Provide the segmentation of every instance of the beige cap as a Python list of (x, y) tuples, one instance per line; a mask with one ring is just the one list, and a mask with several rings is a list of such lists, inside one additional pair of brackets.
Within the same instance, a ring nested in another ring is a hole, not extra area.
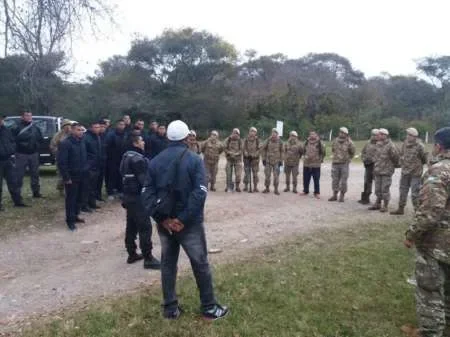
[(348, 128), (344, 127), (341, 127), (340, 130), (340, 132), (345, 133), (347, 136), (349, 133), (349, 132)]
[(406, 128), (406, 133), (411, 136), (416, 137), (420, 136), (419, 135), (418, 130), (415, 128), (411, 127), (407, 129)]
[(257, 129), (255, 127), (251, 127), (249, 130), (250, 132), (254, 131), (253, 132), (257, 133)]
[(238, 133), (236, 134), (240, 135), (240, 130), (238, 128), (234, 128), (233, 131), (233, 133)]
[(372, 129), (371, 132), (371, 134), (375, 136), (376, 135), (379, 133), (379, 129)]
[(291, 131), (290, 134), (292, 136), (298, 137), (298, 133), (295, 131)]
[(196, 137), (197, 137), (197, 135), (195, 131), (194, 130), (190, 130), (190, 135)]
[(219, 135), (218, 131), (214, 130), (211, 132), (211, 135), (214, 135), (218, 137)]
[(66, 127), (64, 126), (71, 125), (73, 122), (71, 120), (65, 119), (62, 121), (62, 127)]
[(379, 133), (386, 135), (389, 135), (389, 131), (388, 130), (384, 128), (380, 128), (379, 131)]
[(273, 132), (277, 132), (275, 133), (279, 134), (279, 132), (277, 128), (273, 128), (272, 131)]

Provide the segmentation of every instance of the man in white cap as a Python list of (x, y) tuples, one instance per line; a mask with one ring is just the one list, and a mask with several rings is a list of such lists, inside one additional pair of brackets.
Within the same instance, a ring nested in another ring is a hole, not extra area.
[(197, 154), (200, 154), (201, 152), (200, 144), (197, 141), (197, 135), (195, 131), (191, 129), (190, 134), (188, 140), (188, 145), (190, 150)]
[(365, 168), (364, 183), (364, 190), (361, 194), (361, 198), (358, 202), (364, 205), (370, 204), (370, 196), (372, 192), (372, 187), (374, 179), (374, 168), (377, 146), (377, 135), (379, 131), (378, 129), (371, 129), (371, 137), (367, 143), (363, 148), (361, 154), (361, 158)]
[(244, 191), (247, 192), (247, 191), (251, 192), (253, 183), (253, 192), (259, 192), (258, 187), (259, 178), (258, 177), (260, 161), (260, 146), (259, 139), (257, 135), (257, 130), (255, 127), (251, 127), (249, 131), (248, 137), (244, 141), (244, 149), (243, 153), (244, 159), (244, 169), (245, 173), (244, 178)]
[(215, 129), (211, 133), (209, 138), (202, 144), (201, 149), (204, 156), (204, 161), (206, 172), (207, 182), (210, 186), (210, 191), (215, 192), (216, 190), (215, 186), (216, 182), (216, 178), (218, 171), (218, 167), (220, 156), (224, 149), (223, 145), (219, 139), (219, 134)]
[(279, 195), (280, 194), (278, 189), (279, 185), (279, 177), (281, 166), (283, 165), (284, 155), (284, 146), (282, 141), (279, 136), (278, 130), (275, 127), (272, 131), (272, 136), (266, 141), (262, 147), (262, 152), (263, 164), (265, 168), (264, 172), (265, 174), (265, 189), (262, 193), (270, 193), (270, 189), (271, 177), (273, 174), (274, 195)]
[[(230, 136), (225, 140), (224, 145), (224, 150), (226, 157), (227, 161), (226, 172), (226, 181), (227, 185), (225, 191), (226, 192), (231, 192), (234, 190), (237, 192), (241, 192), (240, 186), (242, 175), (243, 142), (240, 137), (240, 129), (235, 128)], [(235, 184), (233, 184), (233, 170), (235, 177)]]
[(368, 210), (378, 210), (383, 213), (388, 211), (388, 207), (391, 195), (390, 194), (390, 189), (392, 182), (392, 178), (399, 161), (399, 154), (398, 150), (389, 137), (389, 131), (382, 127), (379, 131), (377, 138), (377, 147), (375, 164), (374, 168), (375, 182), (375, 193), (377, 198), (375, 204)]
[(290, 187), (291, 175), (292, 177), (293, 193), (297, 193), (298, 178), (299, 172), (299, 166), (300, 160), (303, 154), (304, 149), (303, 144), (299, 141), (297, 131), (291, 131), (288, 141), (285, 145), (285, 163), (286, 187), (284, 192), (290, 192)]
[(214, 320), (227, 316), (228, 308), (218, 304), (214, 295), (212, 275), (207, 255), (206, 239), (204, 227), (204, 207), (207, 195), (206, 178), (203, 162), (199, 156), (188, 150), (187, 139), (190, 132), (188, 127), (184, 122), (177, 120), (169, 124), (167, 135), (170, 142), (169, 146), (152, 160), (149, 167), (150, 181), (148, 190), (141, 191), (146, 197), (149, 213), (158, 224), (158, 230), (161, 242), (161, 272), (163, 296), (163, 316), (167, 319), (178, 319), (182, 312), (177, 299), (176, 288), (177, 266), (181, 246), (189, 258), (200, 294), (202, 313), (203, 319)]
[(349, 131), (345, 126), (340, 128), (339, 136), (333, 141), (332, 146), (333, 159), (332, 160), (332, 184), (333, 196), (328, 201), (337, 201), (339, 192), (340, 192), (339, 198), (339, 202), (344, 202), (345, 194), (348, 188), (349, 166), (351, 161), (355, 154), (355, 147), (349, 136)]
[(397, 210), (390, 213), (393, 215), (403, 215), (406, 204), (409, 191), (411, 189), (412, 202), (415, 210), (417, 209), (421, 184), (421, 179), (423, 172), (423, 167), (427, 162), (428, 156), (424, 145), (420, 139), (417, 129), (411, 127), (406, 130), (407, 136), (402, 146), (400, 154), (401, 173), (399, 206)]

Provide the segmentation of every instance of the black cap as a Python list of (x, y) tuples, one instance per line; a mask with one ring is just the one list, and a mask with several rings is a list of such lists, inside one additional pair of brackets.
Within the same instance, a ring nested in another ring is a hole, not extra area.
[(442, 145), (445, 149), (450, 149), (450, 127), (446, 127), (442, 128), (437, 131), (436, 132), (434, 136), (435, 140), (435, 143), (438, 144)]

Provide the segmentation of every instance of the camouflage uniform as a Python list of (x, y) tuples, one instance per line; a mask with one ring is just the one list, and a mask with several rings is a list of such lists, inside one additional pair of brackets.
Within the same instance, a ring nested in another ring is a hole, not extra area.
[(390, 139), (385, 139), (387, 140), (377, 142), (377, 146), (374, 169), (375, 181), (375, 193), (377, 197), (376, 206), (381, 205), (381, 201), (384, 201), (385, 209), (389, 203), (391, 195), (390, 194), (390, 187), (392, 183), (392, 178), (399, 161), (399, 154), (398, 150)]
[[(59, 144), (68, 137), (70, 133), (65, 131), (66, 130), (62, 129), (59, 132), (54, 135), (50, 143), (50, 149), (53, 155), (56, 157), (58, 149)], [(58, 172), (57, 171), (59, 177), (56, 185), (56, 189), (62, 194), (64, 193), (64, 185), (62, 177), (60, 176)]]
[(370, 196), (372, 192), (372, 187), (374, 179), (374, 168), (377, 146), (377, 142), (374, 136), (372, 139), (366, 144), (362, 150), (361, 157), (365, 168), (364, 183), (364, 190), (361, 196), (361, 203), (366, 204), (370, 203)]
[(244, 151), (243, 153), (244, 157), (244, 165), (245, 173), (244, 177), (245, 191), (247, 188), (248, 184), (251, 184), (250, 177), (250, 173), (252, 176), (253, 183), (254, 187), (254, 190), (257, 191), (257, 187), (259, 180), (258, 174), (259, 172), (260, 160), (259, 147), (260, 149), (259, 138), (257, 137), (249, 137), (244, 140), (244, 147), (243, 145)]
[(299, 164), (304, 150), (303, 145), (298, 139), (294, 138), (289, 140), (285, 145), (285, 164), (286, 186), (286, 193), (290, 188), (290, 179), (292, 174), (293, 191), (296, 193), (297, 189), (299, 170)]
[(320, 186), (321, 166), (326, 156), (326, 146), (319, 140), (309, 139), (305, 143), (305, 147), (303, 166), (303, 182), (304, 188), (303, 192), (308, 195), (309, 191), (309, 186), (312, 177), (314, 181), (314, 194), (319, 196), (320, 192)]
[(239, 185), (241, 181), (242, 175), (242, 164), (243, 146), (243, 142), (240, 138), (236, 139), (230, 137), (225, 140), (224, 145), (224, 151), (227, 159), (226, 172), (226, 176), (227, 184), (226, 191), (231, 190), (232, 185), (233, 181), (233, 169), (234, 171), (235, 177), (236, 191), (240, 191)]
[(421, 141), (418, 139), (412, 142), (405, 141), (402, 147), (400, 158), (401, 168), (402, 168), (400, 184), (400, 195), (399, 208), (403, 209), (406, 206), (409, 189), (411, 188), (412, 202), (415, 209), (418, 207), (418, 199), (423, 171), (423, 167), (427, 162), (427, 155), (425, 147)]
[(439, 156), (439, 161), (429, 169), (423, 178), (415, 220), (406, 233), (406, 239), (414, 242), (417, 248), (416, 263), (416, 278), (417, 282), (416, 295), (416, 306), (420, 333), (422, 337), (433, 337), (450, 336), (450, 232), (449, 228), (450, 214), (450, 150)]
[(271, 176), (273, 173), (273, 182), (276, 194), (278, 194), (278, 190), (280, 169), (282, 165), (283, 161), (283, 154), (284, 150), (283, 143), (279, 138), (276, 140), (269, 138), (265, 143), (262, 148), (262, 152), (263, 162), (265, 163), (265, 167), (264, 171), (265, 175), (265, 185), (266, 189), (265, 192), (269, 191), (271, 180)]
[(204, 155), (204, 161), (207, 180), (211, 187), (210, 188), (213, 192), (215, 189), (216, 178), (218, 171), (218, 166), (220, 155), (224, 151), (223, 145), (218, 139), (210, 138), (204, 142), (201, 147), (201, 150)]
[(355, 147), (353, 143), (349, 137), (338, 137), (333, 141), (332, 146), (333, 159), (332, 162), (332, 189), (336, 196), (339, 191), (343, 196), (347, 191), (348, 187), (347, 183), (349, 175), (349, 165), (351, 161), (355, 154)]

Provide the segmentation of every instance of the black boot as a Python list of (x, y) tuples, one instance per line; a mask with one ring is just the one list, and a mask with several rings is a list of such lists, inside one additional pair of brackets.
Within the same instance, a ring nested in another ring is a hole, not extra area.
[(142, 254), (138, 254), (135, 252), (128, 255), (127, 262), (128, 264), (132, 264), (143, 259), (144, 258)]
[(161, 268), (161, 266), (160, 261), (151, 255), (150, 256), (150, 257), (144, 259), (144, 269), (160, 270)]

